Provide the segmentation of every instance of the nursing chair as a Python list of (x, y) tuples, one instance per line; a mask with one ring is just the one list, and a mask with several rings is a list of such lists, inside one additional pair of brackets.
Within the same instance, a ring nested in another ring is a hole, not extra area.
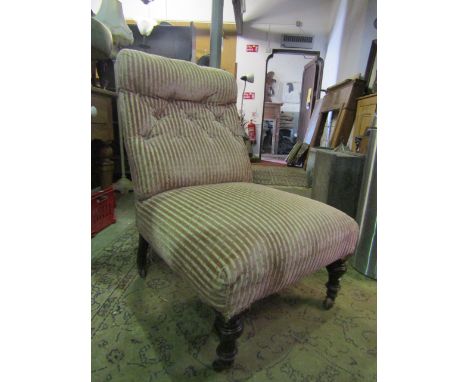
[(252, 183), (252, 170), (243, 137), (244, 133), (236, 108), (237, 90), (235, 78), (223, 70), (198, 66), (192, 63), (126, 49), (119, 52), (116, 62), (119, 122), (126, 146), (136, 199), (136, 222), (139, 233), (137, 265), (140, 276), (146, 277), (148, 245), (196, 292), (200, 299), (216, 311), (214, 327), (221, 339), (213, 366), (216, 371), (231, 367), (237, 351), (236, 340), (243, 331), (242, 313), (256, 301), (277, 292), (325, 266), (329, 274), (324, 308), (331, 309), (340, 286), (340, 278), (346, 271), (345, 260), (354, 251), (358, 235), (358, 225), (353, 219), (336, 209), (311, 199)]

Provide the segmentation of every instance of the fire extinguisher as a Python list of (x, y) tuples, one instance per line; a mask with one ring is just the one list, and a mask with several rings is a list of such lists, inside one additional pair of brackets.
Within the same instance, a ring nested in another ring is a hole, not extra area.
[(247, 126), (248, 132), (248, 136), (251, 143), (254, 144), (256, 143), (256, 126), (251, 119), (249, 123)]

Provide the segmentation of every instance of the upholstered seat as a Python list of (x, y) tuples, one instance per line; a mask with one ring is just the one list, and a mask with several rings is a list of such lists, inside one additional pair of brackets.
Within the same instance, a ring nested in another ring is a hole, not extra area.
[(138, 230), (149, 242), (151, 246), (164, 260), (175, 271), (197, 291), (201, 299), (228, 318), (240, 313), (256, 300), (280, 290), (307, 275), (339, 259), (353, 251), (358, 233), (357, 225), (352, 219), (340, 211), (316, 201), (261, 185), (237, 182), (181, 188), (162, 193), (137, 204)]
[(140, 276), (146, 276), (148, 243), (162, 259), (191, 286), (201, 299), (217, 311), (215, 326), (220, 336), (220, 344), (217, 349), (218, 358), (213, 366), (218, 370), (231, 366), (236, 352), (235, 340), (242, 332), (240, 313), (257, 300), (276, 292), (318, 269), (326, 266), (329, 274), (325, 307), (331, 308), (339, 289), (339, 280), (346, 270), (344, 261), (354, 250), (358, 235), (358, 226), (349, 216), (325, 204), (306, 198), (252, 183), (251, 165), (243, 138), (245, 134), (236, 108), (237, 90), (234, 76), (222, 70), (198, 66), (192, 63), (151, 55), (136, 51), (122, 50), (117, 57), (116, 66), (119, 120), (124, 136), (136, 198), (136, 217), (140, 238), (137, 260)]

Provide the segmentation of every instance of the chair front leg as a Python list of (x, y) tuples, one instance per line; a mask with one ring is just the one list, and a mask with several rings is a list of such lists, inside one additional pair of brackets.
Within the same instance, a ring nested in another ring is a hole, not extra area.
[(142, 235), (139, 235), (139, 244), (137, 254), (137, 266), (139, 275), (143, 278), (145, 278), (147, 273), (147, 261), (148, 243), (143, 237)]
[(334, 304), (335, 299), (341, 286), (340, 285), (340, 280), (342, 276), (346, 273), (347, 269), (345, 261), (340, 259), (328, 265), (326, 268), (328, 272), (329, 278), (328, 282), (325, 284), (327, 288), (327, 295), (323, 303), (323, 307), (327, 310), (331, 308)]
[(220, 343), (216, 349), (217, 357), (218, 357), (213, 363), (213, 369), (218, 372), (230, 368), (233, 364), (237, 351), (236, 339), (242, 334), (243, 328), (243, 322), (240, 315), (235, 316), (228, 320), (224, 319), (218, 312), (217, 314), (214, 325), (220, 339)]

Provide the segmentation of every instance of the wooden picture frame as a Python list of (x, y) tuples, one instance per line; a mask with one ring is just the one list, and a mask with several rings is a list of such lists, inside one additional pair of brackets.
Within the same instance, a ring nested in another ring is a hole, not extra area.
[(328, 147), (335, 148), (341, 143), (346, 143), (348, 141), (352, 128), (356, 110), (357, 98), (365, 95), (366, 81), (359, 79), (348, 79), (333, 86), (329, 87), (320, 107), (320, 114), (318, 118), (317, 125), (314, 131), (310, 145), (314, 147), (320, 146), (324, 129), (329, 112), (336, 112), (336, 123), (328, 142)]
[(368, 93), (377, 93), (377, 39), (372, 41), (371, 46), (365, 74), (364, 78), (366, 83), (366, 86)]

